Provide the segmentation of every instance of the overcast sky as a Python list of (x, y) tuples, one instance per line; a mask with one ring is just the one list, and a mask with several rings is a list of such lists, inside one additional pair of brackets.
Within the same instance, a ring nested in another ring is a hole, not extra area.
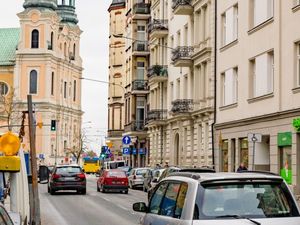
[[(79, 21), (79, 26), (82, 31), (81, 39), (80, 54), (83, 60), (83, 77), (94, 79), (108, 81), (108, 42), (109, 20), (109, 14), (107, 10), (112, 0), (75, 0), (76, 10)], [(82, 108), (84, 112), (83, 119), (84, 124), (83, 125), (88, 131), (88, 137), (91, 142), (91, 149), (99, 153), (101, 143), (104, 142), (104, 137), (107, 126), (107, 101), (108, 85), (106, 84), (83, 80), (82, 83)], [(16, 14), (23, 11), (23, 6), (24, 0), (11, 0), (7, 1), (1, 0), (2, 6), (3, 6), (0, 15), (0, 28), (9, 27), (19, 27), (19, 21)], [(86, 122), (91, 121), (90, 124)]]

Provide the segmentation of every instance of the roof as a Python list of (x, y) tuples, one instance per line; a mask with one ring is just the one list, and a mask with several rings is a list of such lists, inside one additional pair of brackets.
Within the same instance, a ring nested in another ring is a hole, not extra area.
[(0, 46), (0, 66), (4, 66), (13, 65), (15, 64), (15, 58), (17, 46), (19, 41), (20, 33), (20, 28), (0, 28), (0, 41), (1, 39)]
[(115, 8), (121, 7), (125, 7), (126, 3), (125, 4), (125, 0), (112, 0), (112, 2), (108, 10), (109, 11)]

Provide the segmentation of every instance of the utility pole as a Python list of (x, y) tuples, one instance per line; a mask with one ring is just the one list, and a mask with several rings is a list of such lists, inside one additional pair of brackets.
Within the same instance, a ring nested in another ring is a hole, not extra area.
[(31, 168), (31, 172), (32, 176), (31, 183), (29, 186), (31, 186), (32, 195), (33, 199), (32, 204), (30, 207), (30, 225), (39, 225), (41, 224), (40, 211), (40, 206), (38, 189), (37, 174), (37, 167), (36, 152), (35, 139), (36, 141), (35, 127), (33, 115), (32, 101), (32, 97), (31, 95), (27, 95), (28, 109), (29, 130), (30, 146)]

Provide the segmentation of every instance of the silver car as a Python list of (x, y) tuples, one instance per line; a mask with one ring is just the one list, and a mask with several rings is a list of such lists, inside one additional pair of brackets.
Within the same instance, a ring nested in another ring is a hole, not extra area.
[(268, 173), (255, 173), (251, 172), (235, 173), (203, 173), (199, 174), (186, 172), (178, 172), (162, 180), (156, 187), (150, 199), (148, 207), (145, 203), (141, 202), (133, 204), (133, 210), (140, 212), (146, 212), (145, 216), (141, 219), (140, 224), (145, 225), (215, 225), (226, 224), (237, 225), (243, 224), (247, 225), (251, 224), (264, 225), (280, 225), (284, 224), (295, 225), (300, 225), (300, 215), (298, 206), (285, 181), (279, 176)]
[(128, 175), (128, 180), (129, 186), (130, 188), (143, 187), (144, 179), (144, 177), (147, 172), (148, 171), (152, 169), (144, 167), (142, 168), (133, 168), (130, 172), (129, 177)]

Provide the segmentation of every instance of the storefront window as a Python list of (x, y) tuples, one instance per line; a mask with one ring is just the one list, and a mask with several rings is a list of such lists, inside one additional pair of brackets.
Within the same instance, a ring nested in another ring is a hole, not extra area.
[(281, 147), (280, 150), (280, 175), (285, 179), (288, 184), (292, 184), (292, 177), (291, 160), (291, 147), (289, 146), (285, 147)]
[(221, 161), (222, 165), (222, 171), (224, 172), (228, 172), (228, 140), (223, 140), (222, 143), (222, 157)]
[(240, 147), (241, 145), (240, 150), (240, 163), (242, 163), (242, 161), (247, 168), (248, 168), (248, 159), (249, 153), (248, 146), (248, 142), (247, 138), (244, 138), (239, 140), (241, 141)]

